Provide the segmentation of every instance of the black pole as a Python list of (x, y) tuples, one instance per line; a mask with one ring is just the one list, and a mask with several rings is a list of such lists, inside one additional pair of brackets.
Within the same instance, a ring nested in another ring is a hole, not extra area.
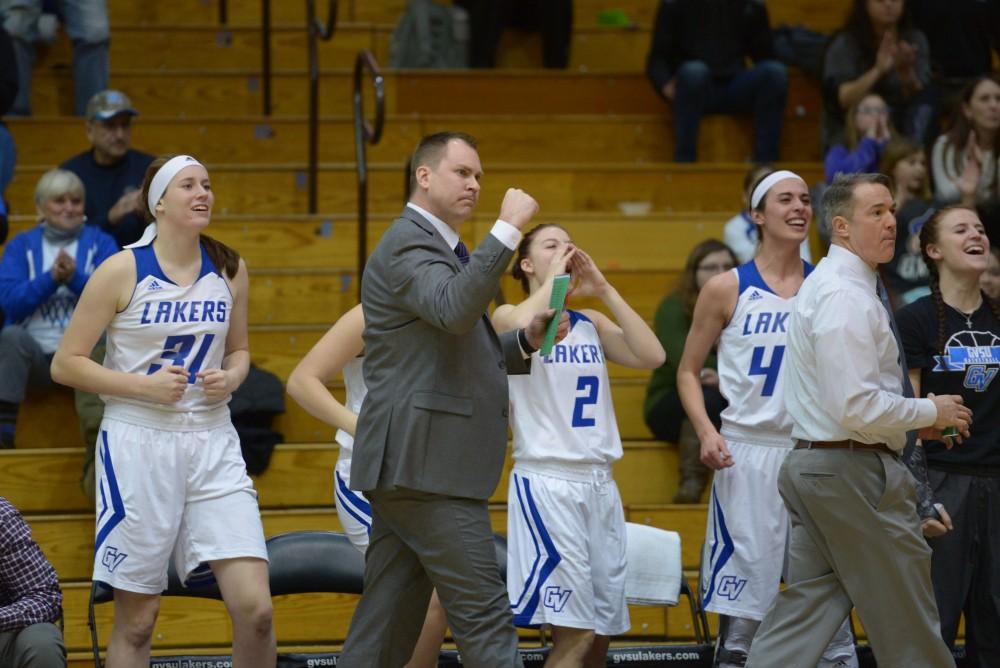
[(270, 10), (270, 0), (261, 0), (262, 11), (261, 30), (261, 36), (262, 44), (261, 48), (262, 60), (261, 70), (262, 100), (262, 112), (264, 116), (271, 116), (271, 47), (270, 31), (271, 27)]
[[(358, 301), (360, 301), (361, 277), (367, 257), (367, 224), (368, 220), (367, 203), (367, 166), (366, 143), (374, 145), (380, 141), (384, 123), (384, 81), (377, 63), (371, 52), (365, 50), (358, 53), (355, 63), (353, 82), (354, 133), (358, 184), (358, 234), (357, 283)], [(374, 125), (370, 124), (364, 119), (363, 98), (363, 81), (362, 76), (365, 69), (370, 72), (373, 83), (376, 107)]]

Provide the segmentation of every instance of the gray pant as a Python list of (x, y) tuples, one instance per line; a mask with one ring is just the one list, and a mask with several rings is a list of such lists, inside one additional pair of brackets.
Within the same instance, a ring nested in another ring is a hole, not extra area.
[(906, 467), (891, 454), (867, 450), (813, 449), (790, 452), (779, 474), (779, 490), (792, 518), (787, 585), (764, 620), (752, 644), (747, 668), (808, 668), (816, 665), (828, 641), (852, 607), (856, 608), (880, 668), (954, 668), (954, 659), (941, 638), (938, 615), (930, 579), (930, 550), (922, 536), (915, 508), (915, 485)]
[(58, 627), (51, 623), (39, 623), (27, 627), (20, 631), (0, 632), (0, 668), (57, 668), (66, 666), (66, 653), (62, 634)]
[(22, 403), (25, 397), (26, 390), (29, 385), (34, 389), (48, 389), (54, 386), (50, 373), (51, 356), (44, 353), (35, 340), (26, 329), (18, 325), (7, 325), (0, 332), (0, 377), (3, 381), (0, 385), (0, 401), (18, 404)]
[(372, 532), (366, 554), (365, 591), (355, 611), (339, 665), (349, 668), (397, 668), (408, 662), (421, 629), (432, 589), (436, 588), (464, 664), (470, 668), (505, 668), (522, 666), (517, 650), (518, 640), (513, 624), (506, 590), (500, 576), (486, 501), (442, 496), (404, 489), (367, 491), (373, 514)]

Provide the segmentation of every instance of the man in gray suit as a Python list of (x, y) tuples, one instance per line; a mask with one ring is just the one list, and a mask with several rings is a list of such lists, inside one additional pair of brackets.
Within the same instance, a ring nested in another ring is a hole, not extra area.
[[(364, 375), (368, 393), (359, 416), (351, 473), (351, 488), (366, 492), (372, 507), (373, 525), (366, 557), (365, 590), (353, 618), (339, 665), (360, 668), (403, 666), (411, 656), (432, 591), (435, 587), (466, 666), (489, 668), (520, 666), (516, 634), (495, 555), (487, 500), (498, 484), (506, 452), (508, 415), (507, 373), (529, 373), (528, 358), (541, 342), (552, 311), (539, 313), (528, 328), (497, 337), (485, 311), (522, 236), (520, 231), (538, 210), (537, 202), (521, 190), (507, 190), (497, 223), (471, 255), (459, 238), (458, 228), (472, 213), (478, 200), (482, 170), (473, 137), (459, 133), (437, 133), (422, 139), (411, 160), (410, 201), (371, 254), (362, 279), (365, 354)], [(569, 326), (565, 321), (559, 325), (563, 337)]]

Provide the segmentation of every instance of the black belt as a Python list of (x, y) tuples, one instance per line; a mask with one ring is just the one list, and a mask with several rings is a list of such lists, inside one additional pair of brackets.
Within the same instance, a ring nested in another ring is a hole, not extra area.
[(847, 439), (836, 441), (813, 441), (797, 440), (793, 449), (839, 449), (875, 451), (885, 452), (894, 456), (898, 454), (884, 443), (876, 443), (872, 444), (859, 442), (852, 439)]

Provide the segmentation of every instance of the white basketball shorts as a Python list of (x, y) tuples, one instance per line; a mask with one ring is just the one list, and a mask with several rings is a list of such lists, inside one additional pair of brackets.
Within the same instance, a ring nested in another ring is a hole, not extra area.
[(629, 615), (625, 597), (626, 537), (624, 512), (618, 490), (608, 467), (586, 467), (532, 464), (515, 464), (510, 477), (508, 505), (508, 549), (507, 588), (516, 626), (529, 627), (545, 624), (571, 628), (592, 629), (599, 635), (617, 635), (629, 630)]
[(194, 586), (208, 573), (205, 562), (240, 557), (268, 559), (256, 494), (246, 470), (236, 431), (230, 423), (198, 431), (176, 431), (134, 424), (104, 417), (97, 447), (96, 543), (93, 578), (117, 589), (155, 595), (166, 589), (169, 558), (173, 557), (177, 572), (184, 583)]
[(789, 525), (788, 513), (778, 492), (777, 481), (780, 468), (791, 447), (791, 441), (786, 445), (760, 445), (726, 439), (735, 464), (715, 472), (709, 503), (706, 535), (703, 552), (701, 589), (705, 608), (712, 612), (761, 621), (777, 595), (783, 570)]
[(334, 473), (334, 488), (335, 504), (339, 520), (345, 533), (352, 544), (364, 555), (369, 544), (372, 522), (372, 513), (370, 504), (362, 493), (349, 489), (351, 459), (344, 459), (337, 462)]

